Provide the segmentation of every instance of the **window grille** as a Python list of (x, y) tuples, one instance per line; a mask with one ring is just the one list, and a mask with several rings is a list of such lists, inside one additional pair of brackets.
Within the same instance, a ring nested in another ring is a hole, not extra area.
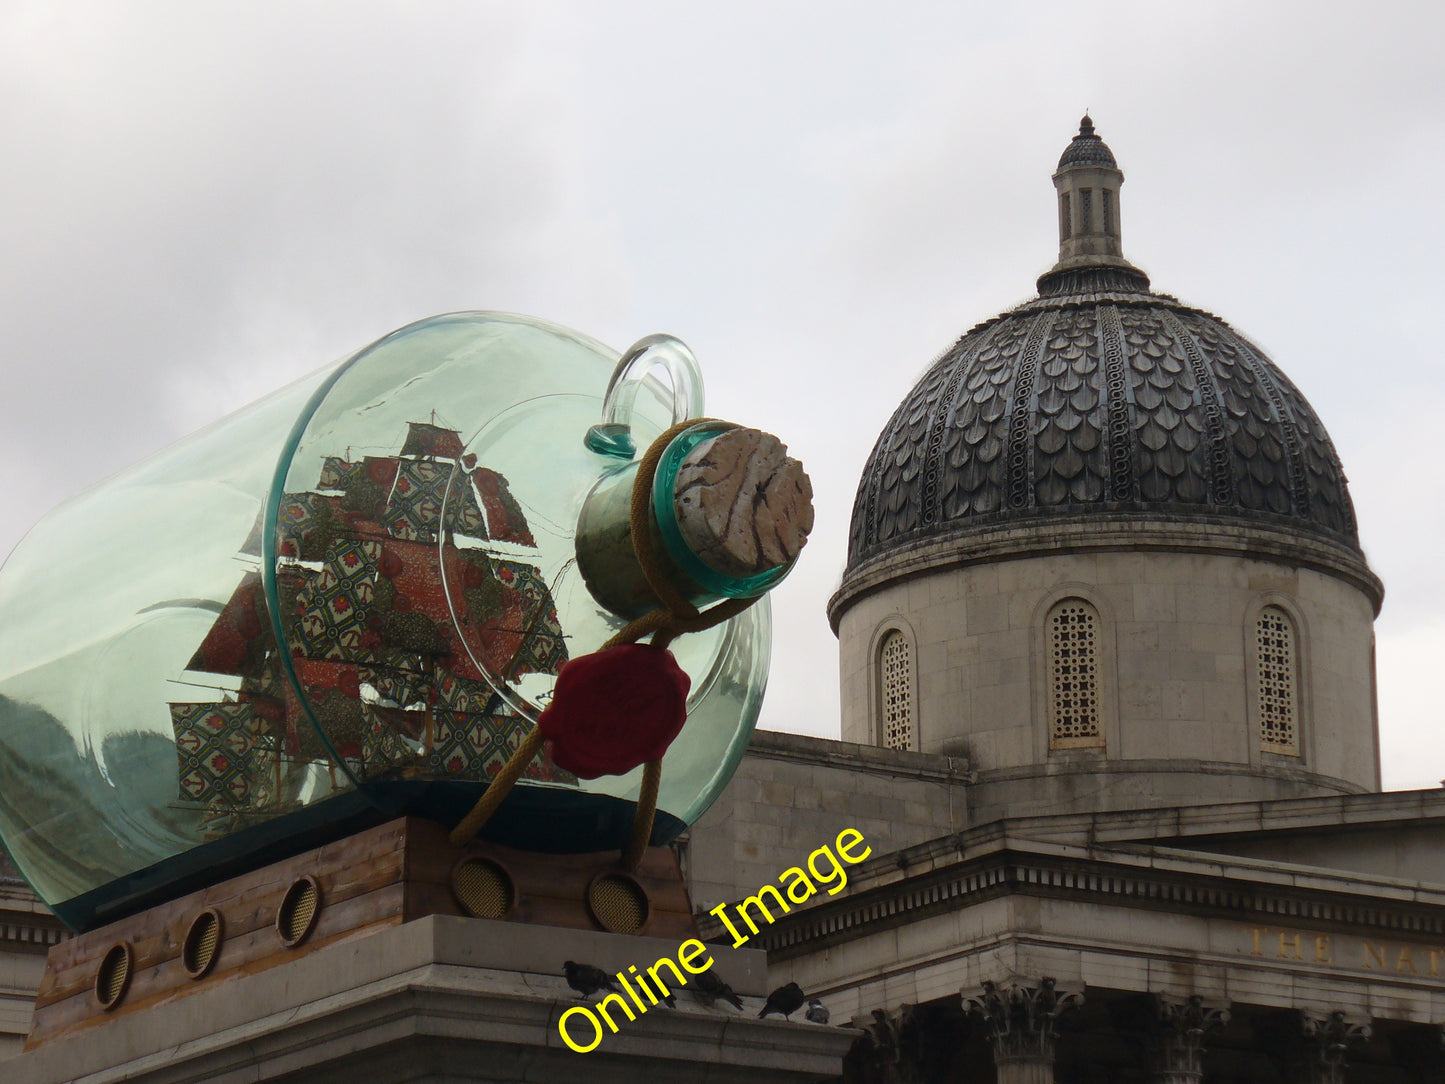
[(879, 661), (882, 716), (881, 720), (882, 744), (889, 749), (912, 750), (914, 745), (913, 705), (912, 698), (913, 676), (912, 646), (903, 633), (895, 629), (886, 635), (881, 643)]
[(1295, 691), (1296, 657), (1295, 631), (1289, 616), (1281, 608), (1270, 606), (1262, 610), (1256, 621), (1255, 629), (1258, 676), (1259, 732), (1262, 751), (1298, 757), (1297, 700)]
[(1114, 222), (1113, 203), (1113, 191), (1106, 188), (1101, 190), (1102, 204), (1103, 230), (1106, 235), (1115, 237), (1116, 233)]
[(1060, 211), (1060, 232), (1062, 240), (1068, 240), (1072, 236), (1071, 213), (1069, 193), (1060, 193), (1059, 199)]
[(1104, 745), (1099, 716), (1098, 656), (1099, 626), (1097, 613), (1088, 603), (1080, 599), (1069, 599), (1051, 609), (1048, 620), (1051, 723), (1050, 748), (1098, 747)]
[(1092, 211), (1092, 189), (1080, 189), (1081, 205), (1081, 228), (1080, 232), (1086, 234), (1091, 232), (1093, 220)]

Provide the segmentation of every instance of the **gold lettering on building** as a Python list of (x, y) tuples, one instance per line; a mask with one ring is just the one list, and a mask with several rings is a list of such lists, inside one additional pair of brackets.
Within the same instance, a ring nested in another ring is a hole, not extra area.
[(1253, 936), (1253, 940), (1252, 955), (1259, 956), (1263, 954), (1261, 948), (1261, 935), (1269, 930), (1267, 927), (1248, 927)]
[[(1297, 932), (1288, 935), (1282, 931), (1278, 933), (1279, 949), (1279, 959), (1291, 959), (1302, 960), (1301, 945), (1301, 935)], [(1289, 953), (1292, 948), (1292, 957)]]
[(1363, 967), (1368, 968), (1377, 968), (1382, 969), (1386, 968), (1385, 953), (1385, 947), (1367, 940), (1363, 942), (1364, 954)]
[(1262, 926), (1243, 927), (1248, 936), (1239, 950), (1257, 958), (1305, 962), (1339, 968), (1379, 971), (1400, 975), (1442, 977), (1442, 963), (1445, 959), (1445, 948), (1432, 948), (1423, 945)]

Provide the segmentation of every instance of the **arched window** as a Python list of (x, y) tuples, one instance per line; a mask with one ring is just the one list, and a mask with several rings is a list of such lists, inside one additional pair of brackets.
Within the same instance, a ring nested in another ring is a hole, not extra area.
[(1072, 598), (1061, 601), (1049, 611), (1046, 628), (1048, 658), (1051, 749), (1100, 747), (1104, 745), (1099, 706), (1099, 621), (1097, 611), (1084, 599)]
[(1258, 731), (1262, 751), (1293, 756), (1299, 756), (1298, 715), (1298, 698), (1296, 689), (1297, 647), (1294, 624), (1287, 613), (1278, 606), (1265, 606), (1255, 621), (1255, 645), (1258, 680)]
[(915, 748), (915, 738), (913, 694), (913, 652), (911, 642), (900, 630), (894, 629), (886, 634), (880, 644), (878, 661), (881, 716), (880, 734), (882, 746), (890, 749), (911, 750)]

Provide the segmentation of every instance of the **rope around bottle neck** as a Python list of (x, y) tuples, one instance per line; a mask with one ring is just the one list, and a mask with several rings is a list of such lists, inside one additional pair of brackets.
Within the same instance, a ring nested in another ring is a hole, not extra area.
[[(693, 419), (671, 426), (651, 443), (639, 462), (631, 493), (630, 514), (631, 543), (645, 580), (662, 605), (633, 620), (603, 644), (603, 649), (633, 643), (651, 634), (650, 646), (664, 648), (680, 634), (707, 630), (743, 612), (761, 597), (725, 600), (705, 611), (700, 611), (676, 588), (655, 548), (652, 530), (652, 489), (658, 463), (670, 442), (690, 427), (716, 419)], [(543, 738), (535, 725), (476, 804), (448, 836), (456, 847), (470, 842), (495, 812), (532, 760), (543, 750)], [(622, 858), (623, 867), (630, 871), (638, 867), (650, 842), (660, 784), (660, 761), (649, 761), (644, 768), (631, 836)]]

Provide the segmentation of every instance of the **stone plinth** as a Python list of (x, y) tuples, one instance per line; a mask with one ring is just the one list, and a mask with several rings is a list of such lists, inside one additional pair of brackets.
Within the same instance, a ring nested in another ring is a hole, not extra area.
[(290, 963), (250, 974), (88, 1029), (80, 1036), (55, 1041), (5, 1063), (6, 1084), (59, 1084), (63, 1082), (157, 1084), (305, 1081), (309, 1084), (433, 1081), (665, 1082), (742, 1081), (755, 1084), (813, 1081), (841, 1074), (843, 1056), (856, 1034), (843, 1028), (755, 1019), (767, 983), (762, 951), (712, 949), (717, 970), (744, 998), (745, 1012), (701, 1006), (681, 990), (676, 1011), (658, 1006), (608, 1034), (594, 1052), (580, 1055), (564, 1046), (556, 1023), (566, 1009), (583, 1003), (560, 975), (564, 959), (587, 961), (614, 973), (635, 963), (642, 970), (664, 955), (677, 957), (677, 941), (433, 915), (313, 952)]
[[(671, 849), (650, 847), (634, 874), (619, 878), (615, 853), (551, 856), (513, 851), (475, 840), (461, 848), (449, 843), (442, 825), (420, 818), (402, 818), (224, 881), (77, 936), (51, 950), (37, 998), (26, 1049), (91, 1029), (108, 1018), (148, 1013), (156, 1004), (189, 996), (367, 934), (432, 914), (505, 919), (509, 926), (535, 925), (644, 934), (676, 944), (697, 934), (686, 892)], [(590, 901), (595, 881), (613, 881), (608, 915), (642, 921), (626, 927), (599, 917)], [(210, 948), (202, 954), (201, 924), (210, 923)], [(631, 904), (617, 912), (619, 889)]]

